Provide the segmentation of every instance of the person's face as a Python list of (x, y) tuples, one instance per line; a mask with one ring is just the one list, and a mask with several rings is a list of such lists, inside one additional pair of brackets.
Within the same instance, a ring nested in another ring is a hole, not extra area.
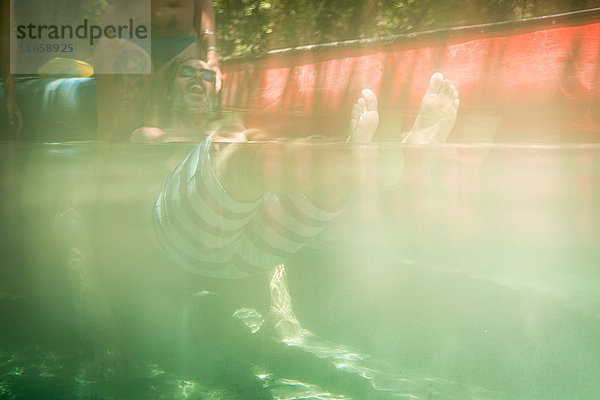
[(202, 110), (207, 110), (213, 107), (215, 72), (210, 69), (209, 65), (201, 60), (194, 59), (184, 62), (177, 70), (174, 82), (174, 91), (175, 101), (177, 105), (187, 109)]

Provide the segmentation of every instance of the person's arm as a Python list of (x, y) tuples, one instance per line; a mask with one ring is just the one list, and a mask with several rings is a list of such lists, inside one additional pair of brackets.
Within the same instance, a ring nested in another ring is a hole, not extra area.
[(217, 93), (222, 89), (222, 75), (219, 64), (219, 58), (216, 43), (216, 26), (214, 8), (212, 0), (194, 0), (195, 10), (194, 26), (198, 34), (204, 49), (206, 50), (207, 62), (216, 72), (215, 88)]
[(10, 32), (11, 14), (10, 16), (11, 4), (14, 0), (1, 0), (0, 13), (0, 20), (2, 27), (0, 41), (0, 54), (3, 80), (4, 84), (6, 107), (9, 124), (14, 128), (17, 135), (20, 133), (23, 124), (21, 112), (17, 102), (14, 83), (14, 79), (10, 69), (11, 65)]

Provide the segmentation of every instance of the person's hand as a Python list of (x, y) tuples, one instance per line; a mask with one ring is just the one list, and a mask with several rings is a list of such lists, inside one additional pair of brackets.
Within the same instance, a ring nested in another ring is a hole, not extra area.
[(221, 91), (223, 82), (222, 73), (219, 65), (218, 58), (216, 51), (209, 51), (207, 58), (208, 58), (207, 63), (210, 67), (210, 68), (216, 72), (215, 79), (215, 92), (216, 94)]
[(15, 131), (16, 135), (19, 136), (23, 126), (23, 120), (20, 108), (17, 102), (16, 97), (13, 91), (7, 90), (6, 97), (6, 107), (9, 125), (11, 125)]
[(215, 79), (215, 94), (217, 94), (221, 91), (223, 82), (222, 73), (220, 67), (218, 63), (209, 63), (211, 69), (215, 71), (216, 72)]

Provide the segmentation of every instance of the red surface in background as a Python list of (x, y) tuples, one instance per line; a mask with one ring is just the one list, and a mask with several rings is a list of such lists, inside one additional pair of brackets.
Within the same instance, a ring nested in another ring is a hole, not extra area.
[(461, 103), (457, 124), (449, 141), (536, 141), (547, 142), (600, 141), (600, 23), (596, 20), (575, 23), (437, 39), (346, 49), (337, 49), (292, 55), (272, 55), (249, 62), (231, 63), (224, 66), (225, 86), (223, 93), (223, 108), (239, 111), (247, 127), (264, 129), (271, 137), (321, 134), (344, 137), (352, 105), (364, 87), (372, 88), (378, 96), (381, 116), (380, 139), (392, 139), (392, 132), (407, 131), (411, 126), (432, 72), (439, 71), (453, 82), (460, 93)]

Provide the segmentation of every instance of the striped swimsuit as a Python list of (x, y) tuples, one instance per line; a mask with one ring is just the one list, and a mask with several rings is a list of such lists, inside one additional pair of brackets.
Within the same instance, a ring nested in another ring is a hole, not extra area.
[(263, 273), (282, 263), (325, 229), (329, 222), (341, 212), (327, 212), (312, 204), (303, 193), (282, 194), (266, 193), (263, 198), (251, 203), (242, 203), (231, 198), (218, 181), (212, 166), (209, 153), (211, 143), (210, 137), (194, 148), (186, 158), (167, 179), (155, 205), (153, 214), (155, 231), (160, 245), (168, 255), (186, 270), (205, 276), (226, 279), (239, 279)]

